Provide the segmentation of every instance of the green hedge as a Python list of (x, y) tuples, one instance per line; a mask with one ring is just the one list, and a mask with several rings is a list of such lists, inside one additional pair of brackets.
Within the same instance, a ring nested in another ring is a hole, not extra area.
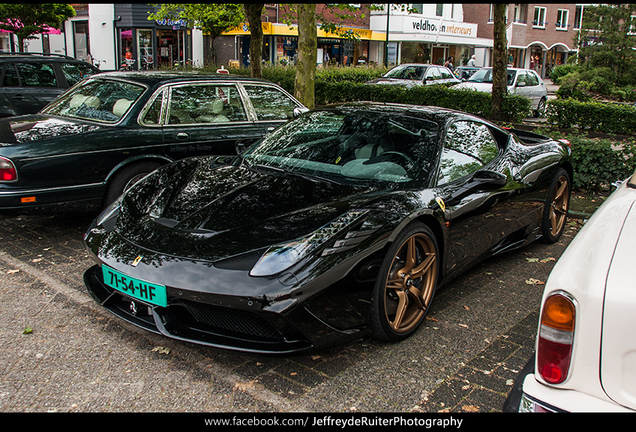
[(572, 161), (574, 173), (574, 185), (575, 189), (596, 190), (609, 190), (609, 185), (618, 180), (624, 180), (633, 174), (636, 167), (636, 160), (634, 156), (636, 145), (632, 143), (623, 143), (617, 144), (607, 139), (598, 140), (575, 136), (568, 137), (572, 146)]
[[(367, 101), (421, 105), (428, 105), (454, 109), (488, 118), (492, 116), (491, 94), (469, 90), (454, 90), (441, 85), (420, 86), (409, 89), (400, 86), (384, 85), (367, 85), (359, 83), (344, 82), (334, 83), (316, 81), (316, 104), (320, 105), (356, 101)], [(505, 95), (504, 100), (504, 112), (508, 113), (510, 121), (519, 121), (528, 116), (530, 112), (530, 101), (526, 98), (515, 95)]]
[(555, 99), (547, 101), (546, 114), (548, 123), (563, 128), (572, 128), (577, 127), (582, 130), (587, 131), (621, 134), (632, 134), (636, 132), (636, 109), (631, 104), (627, 104), (592, 102), (581, 102), (574, 99)]

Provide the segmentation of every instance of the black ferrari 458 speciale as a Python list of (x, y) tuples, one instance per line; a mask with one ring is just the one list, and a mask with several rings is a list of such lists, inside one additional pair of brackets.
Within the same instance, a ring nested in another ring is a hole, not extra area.
[(203, 156), (176, 161), (153, 172), (124, 193), (91, 224), (84, 240), (97, 264), (85, 272), (85, 282), (93, 298), (117, 316), (144, 329), (178, 340), (249, 352), (282, 353), (324, 347), (369, 335), (383, 340), (398, 341), (411, 335), (424, 319), (437, 288), (480, 260), (524, 245), (535, 240), (556, 241), (565, 227), (572, 181), (569, 143), (528, 132), (504, 129), (482, 119), (456, 111), (431, 107), (370, 103), (354, 103), (312, 110), (278, 128), (258, 143), (233, 156)]

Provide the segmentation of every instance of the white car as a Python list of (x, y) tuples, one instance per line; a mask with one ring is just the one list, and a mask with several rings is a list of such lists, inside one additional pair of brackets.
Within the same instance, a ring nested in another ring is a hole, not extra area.
[[(541, 116), (544, 111), (547, 98), (547, 89), (544, 82), (535, 71), (530, 69), (508, 68), (507, 86), (508, 92), (527, 97), (530, 99), (533, 112), (535, 117)], [(492, 67), (483, 68), (476, 72), (467, 80), (459, 84), (451, 86), (452, 89), (467, 89), (492, 93), (493, 73)]]
[(612, 194), (593, 215), (573, 240), (552, 270), (544, 291), (535, 354), (519, 376), (504, 406), (503, 411), (539, 412), (636, 412), (636, 293), (631, 265), (635, 253), (634, 240), (636, 236), (636, 173)]

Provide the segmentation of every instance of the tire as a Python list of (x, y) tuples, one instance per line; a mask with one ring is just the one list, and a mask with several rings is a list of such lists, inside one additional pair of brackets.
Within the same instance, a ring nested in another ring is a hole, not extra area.
[(109, 182), (104, 198), (103, 207), (107, 206), (117, 199), (120, 195), (131, 187), (145, 176), (161, 166), (161, 163), (148, 161), (126, 166), (116, 173)]
[[(371, 336), (377, 339), (387, 341), (399, 341), (405, 339), (415, 332), (423, 320), (430, 307), (437, 284), (439, 269), (439, 255), (437, 242), (433, 233), (426, 225), (415, 221), (407, 227), (392, 244), (383, 261), (374, 287), (369, 320), (369, 328)], [(409, 253), (413, 258), (412, 263), (408, 262)]]
[(539, 102), (537, 109), (533, 113), (535, 118), (541, 117), (544, 115), (545, 109), (546, 100), (545, 99), (541, 99)]
[(544, 208), (542, 222), (542, 240), (546, 243), (554, 243), (558, 241), (564, 230), (568, 213), (571, 193), (571, 182), (568, 173), (563, 169), (559, 167), (549, 189)]

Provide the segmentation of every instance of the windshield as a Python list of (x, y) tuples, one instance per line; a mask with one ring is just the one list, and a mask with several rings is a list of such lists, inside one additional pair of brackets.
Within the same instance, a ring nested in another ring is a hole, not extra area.
[(421, 80), (423, 75), (427, 68), (424, 66), (408, 65), (401, 65), (403, 66), (398, 66), (392, 69), (385, 74), (383, 77), (400, 79)]
[(86, 81), (71, 89), (56, 101), (44, 109), (43, 113), (48, 114), (81, 119), (95, 120), (108, 123), (117, 123), (146, 89), (142, 86), (115, 80), (98, 79)]
[(343, 111), (333, 110), (321, 110), (308, 113), (288, 123), (268, 136), (245, 156), (245, 160), (249, 165), (318, 177), (333, 181), (352, 184), (383, 183), (395, 184), (427, 179), (437, 142), (437, 124), (426, 120), (406, 117), (403, 112), (380, 112), (369, 110)]
[[(484, 83), (493, 83), (493, 72), (492, 68), (483, 68), (474, 73), (467, 81), (469, 82)], [(509, 86), (513, 85), (515, 76), (517, 71), (511, 70), (507, 70), (507, 85)]]

